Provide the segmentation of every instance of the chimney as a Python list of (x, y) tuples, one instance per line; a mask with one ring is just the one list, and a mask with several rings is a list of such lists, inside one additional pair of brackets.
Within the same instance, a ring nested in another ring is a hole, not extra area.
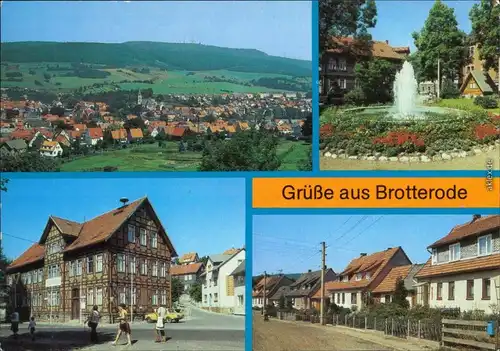
[(390, 45), (389, 44), (389, 41), (387, 40), (385, 40), (386, 44)]
[(129, 200), (128, 198), (123, 197), (119, 200), (122, 204), (122, 206), (126, 206)]
[(480, 214), (474, 214), (472, 220), (472, 222), (474, 222), (482, 217), (481, 216)]
[(360, 253), (360, 257), (368, 256), (367, 255), (367, 253)]

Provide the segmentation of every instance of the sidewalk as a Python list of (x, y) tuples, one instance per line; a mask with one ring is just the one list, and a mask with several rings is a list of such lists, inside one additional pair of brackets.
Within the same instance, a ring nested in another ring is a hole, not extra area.
[(236, 317), (237, 318), (245, 317), (245, 315), (243, 314), (231, 314), (221, 313), (203, 309), (199, 307), (193, 306), (189, 306), (193, 309), (203, 312), (220, 316)]

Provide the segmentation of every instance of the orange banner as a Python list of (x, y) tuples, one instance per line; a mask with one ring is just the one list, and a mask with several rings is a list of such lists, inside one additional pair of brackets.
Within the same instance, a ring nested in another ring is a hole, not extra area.
[(500, 178), (483, 178), (253, 178), (253, 208), (259, 208), (500, 208)]

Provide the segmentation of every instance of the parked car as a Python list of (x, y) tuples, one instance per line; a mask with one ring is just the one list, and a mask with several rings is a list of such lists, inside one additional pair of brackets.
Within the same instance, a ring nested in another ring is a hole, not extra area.
[[(177, 323), (184, 318), (184, 315), (181, 313), (173, 311), (174, 310), (167, 309), (167, 314), (165, 318), (164, 322), (169, 323), (173, 323), (173, 322)], [(158, 315), (155, 310), (155, 312), (145, 315), (145, 318), (146, 322), (151, 323), (156, 323), (158, 319)]]

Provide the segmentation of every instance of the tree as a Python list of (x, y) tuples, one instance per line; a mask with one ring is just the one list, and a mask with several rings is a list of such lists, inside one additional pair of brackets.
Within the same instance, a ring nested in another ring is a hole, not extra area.
[(286, 304), (287, 309), (292, 310), (293, 308), (293, 304), (291, 299), (287, 299)]
[(208, 256), (204, 256), (200, 258), (200, 262), (203, 263), (204, 266), (206, 266), (208, 260)]
[(9, 181), (8, 179), (4, 178), (0, 178), (0, 191), (5, 191), (5, 192), (7, 191), (7, 187), (6, 186)]
[(277, 154), (277, 149), (279, 140), (277, 136), (262, 127), (258, 129), (253, 128), (247, 131), (236, 132), (230, 140), (207, 140), (204, 149), (200, 167), (200, 171), (273, 171), (278, 169), (281, 165), (281, 161)]
[(374, 58), (374, 59), (357, 64), (355, 68), (355, 73), (356, 79), (359, 83), (359, 87), (363, 93), (365, 103), (371, 104), (376, 103), (384, 103), (392, 100), (392, 96), (393, 84), (397, 70), (399, 67), (395, 64), (383, 59)]
[(181, 281), (177, 278), (172, 278), (171, 282), (172, 284), (171, 288), (172, 290), (171, 295), (172, 293), (172, 302), (178, 302), (180, 297), (183, 293), (184, 291), (184, 287)]
[(308, 114), (302, 126), (302, 135), (305, 137), (311, 137), (312, 135), (312, 113)]
[(297, 164), (297, 167), (299, 171), (312, 171), (312, 148), (310, 145), (308, 148), (307, 154), (307, 158), (299, 160)]
[(3, 155), (0, 164), (0, 172), (51, 172), (59, 170), (59, 161), (51, 158), (41, 156), (38, 152), (26, 152), (21, 154), (7, 155)]
[(284, 309), (286, 307), (286, 303), (285, 296), (282, 294), (279, 299), (279, 307), (280, 309)]
[(55, 115), (57, 115), (61, 117), (64, 116), (65, 110), (63, 107), (57, 106), (52, 106), (50, 110), (50, 114)]
[(200, 282), (195, 282), (191, 287), (189, 291), (189, 294), (192, 300), (196, 302), (201, 302), (202, 300), (202, 287)]
[(377, 12), (376, 5), (374, 0), (319, 0), (319, 41), (320, 55), (329, 48), (335, 47), (335, 43), (330, 39), (333, 37), (347, 37), (352, 36), (358, 40), (358, 42), (365, 44), (371, 37), (367, 29), (375, 27)]
[(398, 278), (396, 282), (396, 287), (393, 298), (392, 302), (397, 305), (404, 308), (409, 308), (409, 303), (407, 299), (406, 299), (408, 295), (408, 292), (405, 286), (404, 281), (402, 278)]
[(469, 14), (469, 17), (472, 23), (472, 38), (474, 43), (477, 43), (479, 51), (479, 58), (484, 61), (483, 64), (483, 69), (487, 72), (490, 68), (494, 68), (499, 75), (499, 53), (498, 49), (500, 34), (500, 6), (494, 6), (492, 0), (481, 0), (481, 4), (474, 4)]
[(412, 33), (417, 50), (416, 57), (420, 71), (420, 78), (423, 80), (429, 80), (433, 81), (437, 80), (438, 58), (440, 61), (441, 77), (445, 76), (449, 79), (453, 80), (459, 76), (461, 68), (467, 61), (466, 33), (458, 29), (458, 24), (453, 9), (441, 2), (441, 0), (436, 0), (429, 14), (421, 31)]

